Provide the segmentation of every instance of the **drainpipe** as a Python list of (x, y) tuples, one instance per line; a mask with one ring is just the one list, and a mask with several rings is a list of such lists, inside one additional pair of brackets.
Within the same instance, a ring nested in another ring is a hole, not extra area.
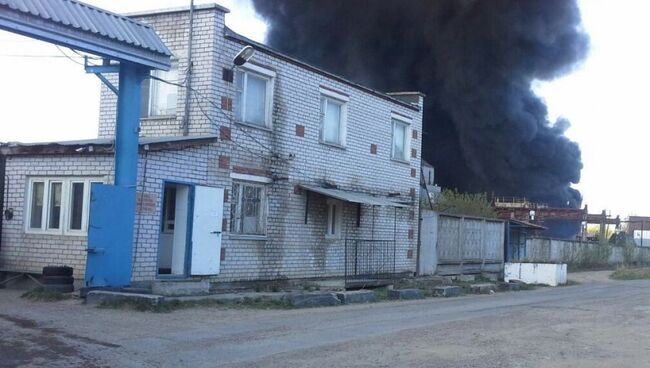
[(182, 132), (183, 136), (187, 136), (189, 133), (189, 118), (191, 97), (192, 75), (193, 64), (192, 59), (193, 33), (193, 23), (194, 1), (192, 0), (190, 2), (189, 19), (189, 29), (188, 42), (187, 63), (186, 86), (183, 122), (182, 125)]

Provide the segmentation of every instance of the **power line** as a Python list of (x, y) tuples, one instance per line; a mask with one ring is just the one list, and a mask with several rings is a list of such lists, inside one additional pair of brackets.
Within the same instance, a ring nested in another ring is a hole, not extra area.
[[(192, 92), (200, 96), (200, 97), (208, 102), (221, 114), (232, 124), (232, 119), (229, 115), (222, 111), (220, 106), (214, 101), (210, 98), (206, 96), (199, 91), (193, 88), (189, 88)], [(280, 158), (279, 154), (275, 152), (241, 127), (235, 123), (235, 127), (256, 143), (262, 147), (270, 152), (274, 157)], [(150, 78), (158, 81), (183, 88), (187, 88), (187, 86), (183, 84), (166, 80), (155, 76), (150, 76)]]

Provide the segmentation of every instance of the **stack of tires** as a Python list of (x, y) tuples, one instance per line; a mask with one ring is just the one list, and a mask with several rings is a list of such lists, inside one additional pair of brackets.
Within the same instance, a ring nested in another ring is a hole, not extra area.
[(63, 293), (68, 293), (74, 291), (74, 288), (73, 268), (66, 266), (45, 266), (42, 271), (42, 282), (46, 290)]

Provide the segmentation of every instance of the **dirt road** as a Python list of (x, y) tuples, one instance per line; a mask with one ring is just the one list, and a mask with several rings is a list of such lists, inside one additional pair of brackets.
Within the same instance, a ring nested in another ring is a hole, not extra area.
[(244, 310), (194, 309), (162, 314), (92, 308), (70, 301), (51, 303), (30, 302), (19, 298), (20, 292), (0, 289), (0, 367), (38, 366), (131, 367), (486, 367), (650, 367), (650, 280), (615, 282), (606, 280), (605, 274), (578, 274), (583, 283), (579, 285), (491, 295), (298, 310)]

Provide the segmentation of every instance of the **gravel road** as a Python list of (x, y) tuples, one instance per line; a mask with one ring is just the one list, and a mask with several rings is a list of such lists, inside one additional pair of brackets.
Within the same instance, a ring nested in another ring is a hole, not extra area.
[(22, 300), (19, 291), (0, 289), (0, 367), (301, 367), (646, 367), (650, 367), (650, 281), (609, 281), (603, 272), (570, 275), (583, 283), (572, 286), (448, 299), (431, 299), (300, 310), (248, 310), (201, 308), (160, 314), (94, 308), (71, 301), (44, 303)]

